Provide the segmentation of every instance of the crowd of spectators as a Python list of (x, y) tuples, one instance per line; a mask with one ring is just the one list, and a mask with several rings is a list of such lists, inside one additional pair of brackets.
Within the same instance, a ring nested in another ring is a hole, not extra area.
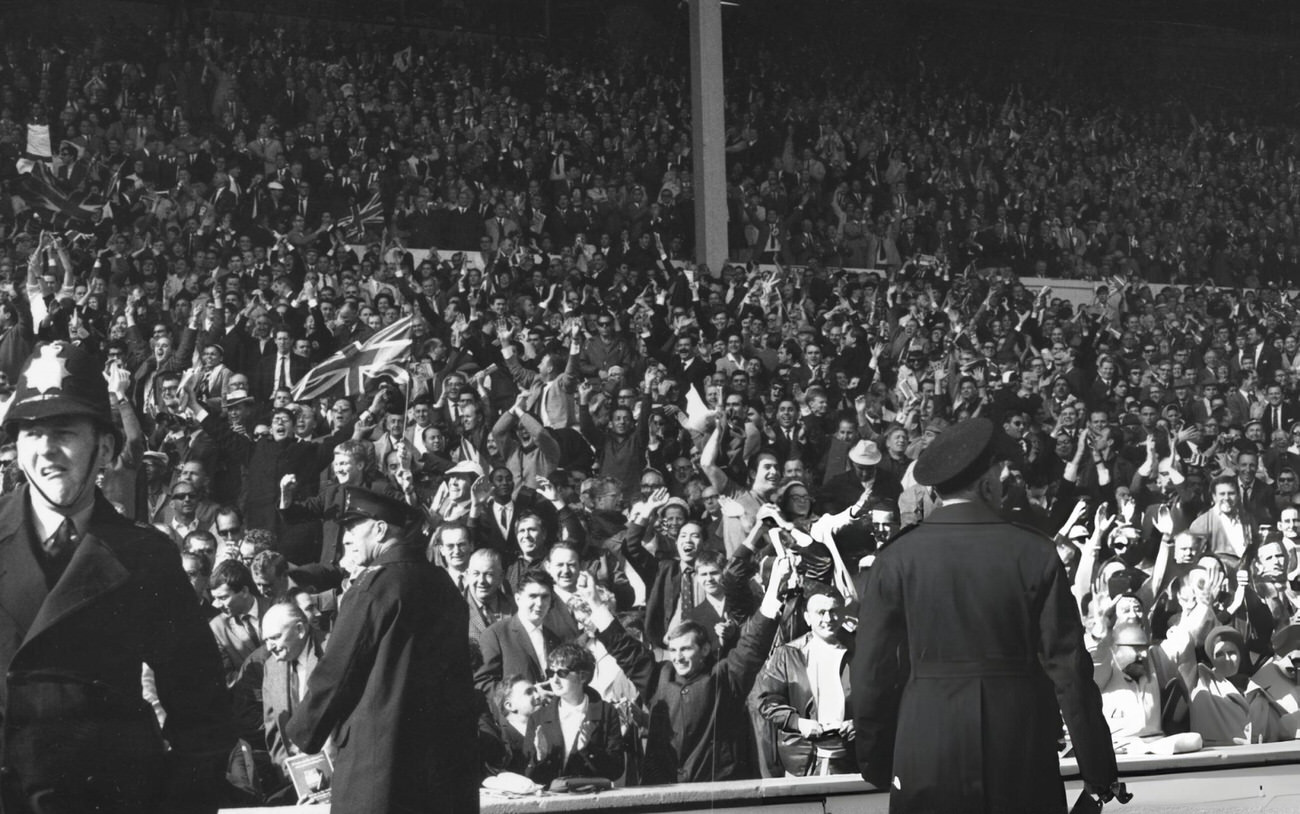
[[(99, 352), (127, 441), (101, 486), (122, 512), (172, 535), (218, 640), (252, 754), (243, 782), (268, 799), (284, 793), (287, 744), (261, 684), (262, 664), (328, 647), (329, 623), (348, 578), (338, 514), (344, 485), (399, 494), (425, 511), (429, 553), (465, 593), (482, 697), (484, 774), (546, 784), (568, 776), (657, 784), (852, 769), (852, 716), (841, 685), (859, 593), (875, 551), (934, 508), (935, 496), (911, 477), (916, 456), (954, 421), (983, 415), (1019, 442), (1024, 457), (1007, 465), (1004, 512), (1054, 539), (1086, 618), (1119, 748), (1191, 748), (1296, 736), (1300, 523), (1300, 312), (1285, 290), (1300, 281), (1294, 133), (1240, 121), (1167, 119), (1119, 108), (1082, 109), (1012, 81), (991, 94), (920, 58), (900, 70), (831, 76), (820, 94), (763, 49), (729, 60), (727, 160), (730, 263), (715, 270), (696, 264), (688, 90), (674, 63), (545, 55), (487, 39), (406, 40), (325, 29), (302, 33), (233, 26), (188, 31), (120, 29), (53, 42), (7, 39), (0, 62), (0, 164), (28, 162), (27, 125), (51, 128), (50, 184), (70, 201), (56, 214), (16, 170), (0, 183), (0, 386), (14, 380), (37, 341), (67, 339)], [(294, 388), (315, 364), (409, 315), (413, 320), (409, 382), (295, 402)], [(1020, 282), (1024, 276), (1096, 280), (1096, 298), (1082, 306)], [(17, 481), (9, 446), (0, 450), (4, 489)]]

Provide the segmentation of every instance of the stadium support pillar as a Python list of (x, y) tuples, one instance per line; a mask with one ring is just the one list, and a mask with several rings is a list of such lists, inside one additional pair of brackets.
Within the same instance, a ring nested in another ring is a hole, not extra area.
[(728, 256), (725, 144), (723, 57), (721, 0), (689, 0), (691, 73), (693, 177), (695, 214), (696, 262), (707, 263), (712, 274), (719, 274)]

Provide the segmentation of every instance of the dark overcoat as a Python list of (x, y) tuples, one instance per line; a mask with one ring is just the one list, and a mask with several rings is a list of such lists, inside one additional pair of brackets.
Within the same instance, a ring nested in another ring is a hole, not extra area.
[(866, 779), (892, 792), (890, 812), (996, 812), (1002, 814), (1067, 811), (1057, 752), (1062, 716), (1069, 729), (1083, 779), (1105, 787), (1116, 778), (1116, 764), (1090, 658), (1084, 646), (1080, 616), (1054, 546), (1037, 532), (1007, 523), (981, 503), (967, 502), (938, 507), (922, 524), (900, 536), (878, 556), (864, 587), (851, 677), (859, 764)]
[(422, 547), (397, 545), (385, 550), (340, 598), (339, 615), (324, 654), (308, 680), (308, 692), (285, 728), (289, 739), (306, 753), (318, 752), (332, 733), (337, 751), (331, 808), (333, 814), (432, 812), (455, 814), (478, 811), (478, 782), (481, 772), (476, 745), (478, 711), (470, 666), (467, 606), (445, 571), (426, 561)]
[[(35, 537), (27, 484), (0, 502), (0, 676), (0, 706), (3, 710), (3, 742), (0, 746), (0, 786), (3, 812), (137, 812), (217, 809), (219, 784), (235, 735), (216, 645), (185, 575), (176, 546), (156, 529), (125, 519), (99, 494), (87, 528), (60, 579), (49, 589), (32, 545)], [(152, 668), (158, 699), (166, 711), (166, 725), (160, 730), (154, 710), (142, 697), (142, 665)], [(165, 755), (163, 739), (172, 747)]]

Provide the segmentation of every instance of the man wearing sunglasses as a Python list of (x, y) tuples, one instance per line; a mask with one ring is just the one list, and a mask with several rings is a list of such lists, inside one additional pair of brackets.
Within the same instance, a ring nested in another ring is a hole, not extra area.
[(175, 484), (171, 489), (169, 501), (163, 511), (163, 522), (177, 542), (183, 541), (189, 533), (198, 530), (205, 531), (214, 529), (218, 507), (215, 503), (203, 499), (198, 490), (190, 483), (182, 481)]

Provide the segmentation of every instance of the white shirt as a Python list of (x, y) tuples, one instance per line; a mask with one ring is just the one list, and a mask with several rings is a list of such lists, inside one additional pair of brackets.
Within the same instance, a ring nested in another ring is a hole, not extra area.
[(586, 744), (578, 742), (589, 701), (584, 697), (580, 704), (572, 705), (560, 698), (558, 706), (559, 719), (564, 739), (566, 756), (574, 751), (575, 747), (580, 747)]
[[(39, 540), (43, 541), (47, 540), (54, 535), (65, 520), (65, 515), (58, 513), (34, 499), (31, 503), (33, 511), (32, 515), (36, 533)], [(86, 508), (71, 516), (73, 523), (78, 535), (82, 534), (87, 526), (94, 507), (93, 503)]]
[(824, 642), (814, 634), (810, 640), (807, 669), (809, 681), (815, 701), (818, 721), (824, 724), (840, 724), (845, 718), (845, 701), (841, 673), (842, 661), (846, 650), (838, 645)]
[(532, 645), (539, 664), (544, 671), (547, 664), (547, 655), (544, 637), (540, 626), (534, 626), (528, 621), (520, 618), (520, 621), (526, 632)]
[(1240, 557), (1244, 553), (1246, 545), (1246, 532), (1240, 514), (1234, 517), (1230, 517), (1220, 511), (1219, 514), (1226, 539), (1235, 554)]
[(493, 503), (493, 514), (496, 521), (504, 536), (508, 537), (511, 523), (512, 508), (510, 503)]

